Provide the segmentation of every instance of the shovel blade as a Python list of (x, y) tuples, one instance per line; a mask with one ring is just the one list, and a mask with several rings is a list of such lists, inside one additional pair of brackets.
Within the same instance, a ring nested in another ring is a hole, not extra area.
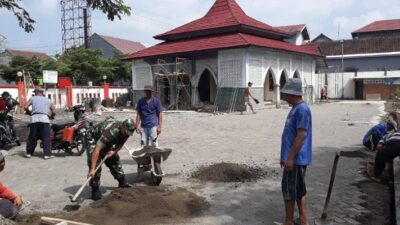
[(323, 219), (319, 218), (314, 220), (314, 225), (333, 225), (333, 222), (326, 219)]

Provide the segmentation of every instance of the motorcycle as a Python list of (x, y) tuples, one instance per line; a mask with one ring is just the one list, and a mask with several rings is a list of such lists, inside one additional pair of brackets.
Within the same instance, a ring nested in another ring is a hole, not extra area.
[(86, 107), (83, 105), (77, 105), (73, 106), (71, 110), (73, 113), (75, 122), (77, 122), (82, 118), (85, 113)]
[(14, 124), (14, 119), (12, 115), (12, 111), (14, 111), (15, 107), (15, 106), (19, 105), (19, 102), (14, 99), (11, 98), (7, 100), (6, 104), (6, 108), (5, 110), (0, 112), (0, 149), (4, 148), (7, 144), (11, 144), (16, 143), (19, 147), (21, 144), (17, 135), (15, 131)]
[[(52, 134), (51, 139), (51, 143), (52, 151), (59, 151), (57, 152), (63, 151), (71, 155), (77, 155), (79, 156), (83, 154), (85, 150), (85, 147), (87, 131), (91, 125), (91, 122), (84, 118), (83, 118), (78, 121), (73, 123), (55, 124), (51, 125)], [(44, 144), (41, 144), (42, 149)]]

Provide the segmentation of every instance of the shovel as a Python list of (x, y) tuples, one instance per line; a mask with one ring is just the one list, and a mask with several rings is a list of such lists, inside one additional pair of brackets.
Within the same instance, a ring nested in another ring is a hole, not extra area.
[(337, 152), (335, 156), (332, 170), (331, 175), (330, 181), (326, 198), (325, 203), (321, 217), (314, 220), (314, 225), (333, 225), (333, 223), (331, 221), (327, 220), (327, 210), (330, 200), (332, 190), (335, 178), (338, 161), (341, 154), (341, 152)]
[[(73, 197), (71, 197), (71, 202), (76, 202), (77, 199), (82, 192), (84, 188), (89, 182), (92, 178), (93, 177), (89, 177), (79, 189)], [(108, 158), (107, 154), (102, 161), (101, 161), (97, 167), (96, 166), (95, 172), (97, 172), (97, 171), (107, 159)]]

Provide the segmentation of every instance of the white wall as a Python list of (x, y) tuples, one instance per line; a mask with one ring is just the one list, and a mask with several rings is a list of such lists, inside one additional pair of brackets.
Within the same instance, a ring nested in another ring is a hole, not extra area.
[(246, 77), (245, 79), (246, 69), (246, 49), (230, 49), (228, 50), (222, 50), (218, 51), (218, 79), (219, 87), (245, 87), (246, 83)]
[[(343, 74), (340, 72), (330, 73), (326, 73), (328, 86), (328, 98), (341, 98), (343, 93), (343, 97), (346, 98), (351, 99), (355, 98), (354, 82), (354, 78), (400, 78), (400, 71), (387, 71), (385, 76), (385, 71), (372, 71), (370, 72), (344, 72)], [(322, 79), (321, 77), (325, 77), (325, 73), (317, 75)]]
[(144, 60), (133, 60), (132, 67), (132, 82), (133, 90), (143, 90), (144, 86), (147, 85), (153, 85), (152, 69), (150, 64), (146, 63)]

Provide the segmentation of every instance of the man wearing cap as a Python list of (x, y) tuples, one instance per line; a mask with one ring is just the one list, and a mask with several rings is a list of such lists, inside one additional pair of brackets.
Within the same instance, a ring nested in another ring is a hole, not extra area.
[(95, 127), (91, 132), (92, 137), (96, 143), (95, 147), (90, 147), (87, 152), (88, 158), (87, 162), (89, 167), (88, 177), (92, 177), (90, 184), (92, 191), (92, 199), (96, 201), (102, 198), (102, 195), (99, 188), (101, 175), (101, 168), (95, 172), (95, 168), (106, 155), (105, 165), (109, 168), (114, 179), (118, 180), (118, 187), (123, 188), (127, 188), (132, 186), (125, 180), (125, 175), (120, 162), (120, 158), (118, 152), (124, 145), (130, 136), (132, 136), (135, 130), (136, 122), (132, 119), (128, 119), (124, 121), (118, 121), (106, 120)]
[(145, 96), (138, 101), (136, 111), (137, 109), (136, 122), (137, 132), (141, 134), (141, 146), (147, 146), (151, 145), (156, 146), (157, 144), (157, 139), (162, 130), (163, 117), (162, 116), (162, 106), (160, 101), (157, 97), (153, 96), (154, 90), (152, 86), (148, 85), (144, 87)]
[(248, 105), (253, 113), (254, 114), (256, 113), (253, 108), (251, 101), (250, 103), (250, 99), (251, 97), (254, 101), (256, 99), (253, 97), (251, 89), (253, 84), (252, 82), (248, 82), (248, 88), (247, 86), (244, 92), (244, 104), (245, 102), (243, 109), (244, 110), (241, 113), (242, 116), (244, 111), (247, 111), (247, 105)]
[[(44, 90), (39, 88), (34, 89), (35, 96), (31, 97), (27, 103), (25, 107), (25, 111), (31, 115), (31, 122), (29, 126), (30, 130), (26, 147), (26, 157), (30, 159), (34, 152), (37, 144), (37, 140), (40, 138), (43, 143), (44, 159), (49, 159), (53, 157), (51, 154), (51, 145), (50, 122), (50, 117), (55, 117), (55, 108), (51, 100), (44, 96)], [(32, 106), (32, 110), (30, 112), (29, 107)]]
[[(21, 196), (17, 194), (5, 186), (1, 183), (0, 184), (0, 215), (8, 219), (14, 220), (23, 204), (23, 202)], [(5, 156), (0, 150), (0, 172), (4, 171), (5, 165)]]
[(305, 177), (307, 165), (310, 165), (312, 158), (312, 117), (311, 112), (308, 106), (303, 100), (302, 83), (300, 79), (289, 79), (281, 91), (282, 99), (288, 102), (292, 107), (292, 108), (288, 115), (282, 135), (281, 154), (281, 166), (284, 168), (282, 182), (282, 191), (285, 204), (285, 208), (286, 216), (284, 225), (294, 225), (294, 214), (295, 202), (298, 205), (301, 225), (307, 225), (306, 196), (307, 191), (306, 190)]

